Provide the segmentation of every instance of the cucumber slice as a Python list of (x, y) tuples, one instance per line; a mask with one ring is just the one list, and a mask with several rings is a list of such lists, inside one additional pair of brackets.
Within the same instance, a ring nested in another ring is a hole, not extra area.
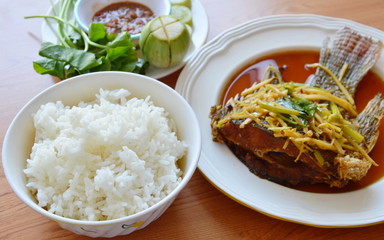
[(179, 19), (184, 23), (189, 25), (192, 26), (192, 13), (190, 9), (184, 6), (172, 6), (171, 15), (174, 16)]
[(185, 24), (186, 27), (190, 35), (192, 36), (193, 30), (192, 26), (191, 26), (187, 24)]
[(172, 7), (173, 6), (184, 6), (190, 9), (191, 9), (191, 0), (171, 0)]

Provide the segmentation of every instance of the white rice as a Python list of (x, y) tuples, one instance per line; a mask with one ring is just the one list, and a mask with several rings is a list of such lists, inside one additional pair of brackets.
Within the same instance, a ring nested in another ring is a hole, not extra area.
[(95, 101), (91, 103), (82, 102), (73, 107), (65, 106), (60, 101), (43, 105), (34, 116), (34, 122), (36, 130), (35, 142), (25, 170), (27, 181), (27, 186), (36, 198), (38, 205), (55, 214), (73, 219), (97, 221), (114, 219), (130, 215), (144, 210), (158, 202), (166, 196), (178, 185), (181, 180), (182, 171), (177, 167), (177, 160), (183, 157), (186, 151), (186, 144), (177, 139), (173, 122), (169, 119), (168, 114), (163, 108), (155, 106), (148, 96), (146, 99), (130, 98), (129, 90), (121, 89), (110, 91), (101, 89)]

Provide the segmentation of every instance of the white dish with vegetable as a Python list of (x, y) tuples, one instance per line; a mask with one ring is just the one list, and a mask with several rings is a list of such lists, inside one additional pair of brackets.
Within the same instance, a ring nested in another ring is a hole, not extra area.
[[(166, 68), (160, 68), (149, 66), (146, 70), (145, 75), (158, 79), (166, 76), (178, 70), (183, 67), (194, 53), (198, 49), (204, 44), (207, 38), (208, 34), (208, 18), (204, 8), (202, 4), (197, 0), (191, 0), (191, 15), (193, 23), (191, 35), (191, 41), (189, 47), (185, 56), (182, 60), (178, 65)], [(42, 41), (47, 42), (58, 43), (59, 39), (55, 33), (57, 24), (56, 20), (48, 19), (42, 23)], [(135, 63), (131, 62), (132, 63), (125, 65), (129, 68), (134, 72), (140, 72), (141, 62), (142, 64), (141, 55), (139, 51), (139, 57)], [(54, 17), (55, 13), (55, 9), (59, 3), (56, 3), (55, 8), (50, 8), (47, 15)], [(74, 22), (73, 7), (69, 7), (67, 10), (72, 21)], [(181, 4), (183, 5), (185, 1), (171, 1), (176, 3), (175, 5)], [(139, 69), (132, 70), (132, 66), (136, 65)], [(116, 64), (122, 64), (121, 62)], [(125, 71), (124, 69), (121, 71)], [(116, 70), (120, 71), (119, 69)]]

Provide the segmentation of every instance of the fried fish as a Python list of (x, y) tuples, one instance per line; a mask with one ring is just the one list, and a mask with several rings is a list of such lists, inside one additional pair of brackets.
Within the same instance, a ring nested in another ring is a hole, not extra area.
[(377, 94), (367, 105), (361, 113), (357, 113), (354, 97), (357, 86), (365, 74), (373, 67), (380, 55), (382, 46), (381, 42), (362, 35), (348, 27), (344, 27), (336, 33), (332, 46), (328, 47), (330, 39), (326, 39), (320, 53), (319, 63), (307, 65), (318, 69), (306, 84), (284, 82), (278, 68), (271, 66), (267, 69), (262, 81), (255, 84), (227, 102), (224, 106), (220, 105), (213, 106), (210, 113), (212, 134), (213, 141), (226, 144), (231, 150), (252, 172), (260, 177), (283, 185), (290, 186), (301, 184), (325, 183), (332, 187), (344, 187), (350, 181), (358, 181), (366, 175), (371, 166), (376, 164), (368, 154), (375, 144), (379, 134), (378, 129), (384, 113), (384, 101), (381, 94)]

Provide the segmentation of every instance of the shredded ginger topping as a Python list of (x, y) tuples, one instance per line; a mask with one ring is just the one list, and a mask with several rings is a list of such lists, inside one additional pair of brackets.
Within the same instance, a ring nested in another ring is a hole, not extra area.
[[(253, 84), (250, 88), (246, 89), (239, 95), (228, 100), (227, 105), (229, 105), (231, 110), (228, 114), (217, 123), (216, 127), (220, 128), (226, 123), (233, 120), (241, 120), (240, 128), (248, 124), (255, 123), (267, 129), (273, 133), (275, 137), (287, 138), (284, 148), (291, 142), (301, 151), (295, 160), (298, 160), (303, 152), (310, 152), (317, 160), (319, 165), (327, 164), (321, 154), (321, 150), (329, 150), (334, 152), (341, 157), (347, 154), (364, 159), (374, 165), (377, 165), (360, 144), (364, 141), (364, 137), (356, 130), (357, 128), (354, 124), (343, 116), (355, 117), (357, 113), (355, 105), (348, 100), (334, 96), (324, 89), (303, 84), (288, 82), (285, 83), (275, 76), (270, 78), (264, 79), (261, 82)], [(271, 71), (272, 65), (265, 71)], [(275, 68), (272, 72), (276, 72)]]

